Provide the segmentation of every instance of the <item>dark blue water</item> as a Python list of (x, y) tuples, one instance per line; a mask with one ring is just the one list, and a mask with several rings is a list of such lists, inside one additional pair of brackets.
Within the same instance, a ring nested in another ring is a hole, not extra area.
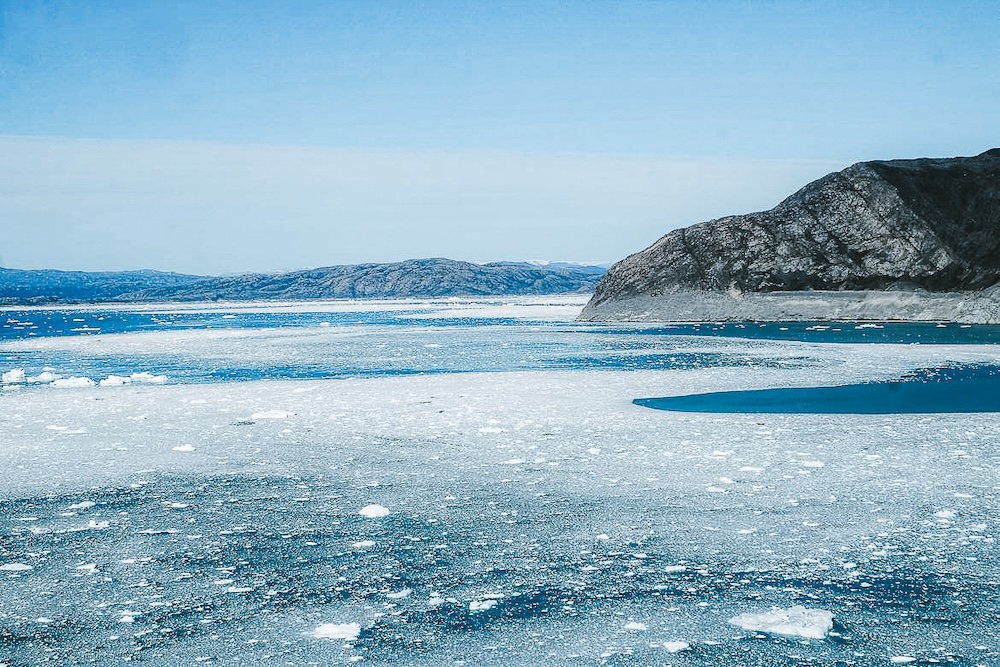
[(834, 386), (717, 392), (659, 398), (635, 399), (634, 404), (659, 410), (717, 413), (807, 413), (830, 414), (894, 414), (1000, 412), (1000, 366), (976, 365), (922, 370), (894, 381), (873, 382)]
[[(151, 331), (201, 329), (246, 329), (318, 326), (325, 323), (334, 326), (454, 327), (459, 326), (531, 326), (565, 327), (570, 323), (537, 322), (514, 318), (421, 318), (435, 311), (433, 306), (426, 309), (343, 312), (170, 312), (106, 310), (0, 310), (0, 341), (36, 337), (89, 335)], [(575, 323), (571, 325), (576, 330), (597, 331), (607, 334), (744, 338), (755, 340), (783, 340), (822, 343), (916, 343), (939, 344), (1000, 344), (1000, 326), (947, 323), (766, 322), (647, 325), (610, 325)]]

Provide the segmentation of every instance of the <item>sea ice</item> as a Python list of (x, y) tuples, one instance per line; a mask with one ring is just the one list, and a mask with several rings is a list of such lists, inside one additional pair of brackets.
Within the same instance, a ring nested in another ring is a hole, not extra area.
[(184, 444), (182, 445), (176, 446), (172, 448), (173, 451), (184, 452), (191, 452), (196, 450), (191, 444)]
[(3, 384), (15, 384), (24, 383), (26, 380), (25, 372), (21, 369), (15, 369), (5, 372), (0, 375), (0, 381)]
[(77, 377), (72, 377), (55, 380), (49, 385), (56, 388), (83, 388), (95, 386), (95, 382), (89, 378), (85, 377)]
[(683, 641), (667, 641), (663, 643), (663, 647), (670, 653), (676, 653), (680, 651), (688, 649), (691, 645), (687, 642)]
[(0, 571), (11, 572), (18, 572), (25, 571), (33, 569), (33, 567), (27, 564), (21, 563), (7, 563), (0, 566)]
[(370, 504), (360, 509), (358, 513), (362, 516), (368, 518), (380, 518), (390, 515), (390, 510), (383, 506), (376, 504)]
[(334, 639), (355, 640), (359, 636), (361, 628), (358, 623), (346, 623), (342, 624), (326, 623), (318, 626), (309, 634), (315, 638)]
[(251, 415), (251, 419), (285, 419), (291, 416), (294, 413), (280, 410), (266, 410), (256, 412)]
[(767, 612), (759, 613), (744, 613), (730, 619), (729, 623), (745, 630), (802, 637), (808, 639), (823, 639), (833, 627), (833, 614), (829, 611), (818, 609), (810, 609), (797, 605), (787, 609), (776, 607)]

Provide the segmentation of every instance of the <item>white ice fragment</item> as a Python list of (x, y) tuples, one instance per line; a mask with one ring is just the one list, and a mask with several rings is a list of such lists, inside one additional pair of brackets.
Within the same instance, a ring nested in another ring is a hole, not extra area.
[(954, 511), (948, 510), (943, 510), (934, 513), (934, 517), (938, 519), (945, 519), (943, 520), (953, 519), (956, 515)]
[(17, 572), (26, 571), (34, 568), (30, 565), (22, 563), (7, 563), (0, 566), (0, 571), (11, 572)]
[(606, 534), (602, 533), (602, 534), (597, 535), (595, 539), (601, 541), (606, 541), (610, 540), (610, 537)]
[(64, 388), (68, 389), (75, 388), (85, 388), (95, 386), (95, 382), (87, 377), (78, 377), (74, 376), (72, 377), (55, 380), (50, 384), (51, 387), (58, 388)]
[(504, 461), (503, 464), (508, 465), (519, 465), (525, 463), (525, 460), (520, 458), (515, 458)]
[(86, 574), (93, 574), (97, 569), (97, 565), (94, 563), (85, 563), (75, 567), (76, 570), (81, 571)]
[(121, 623), (130, 624), (134, 622), (134, 616), (129, 614), (123, 614), (118, 621)]
[(809, 609), (797, 605), (787, 609), (774, 607), (770, 611), (761, 613), (744, 613), (730, 619), (729, 623), (745, 630), (802, 637), (808, 639), (823, 639), (833, 627), (833, 614), (827, 610), (817, 609)]
[(62, 377), (49, 371), (45, 371), (36, 376), (28, 376), (26, 379), (27, 383), (34, 384), (47, 384), (59, 379)]
[(191, 452), (196, 450), (191, 444), (184, 444), (182, 445), (176, 446), (172, 448), (173, 451), (184, 452)]
[(397, 592), (387, 594), (386, 598), (393, 599), (402, 599), (408, 597), (412, 593), (412, 589), (406, 588), (402, 590)]
[(146, 372), (141, 372), (137, 373), (133, 373), (129, 376), (129, 380), (133, 383), (138, 384), (163, 384), (167, 382), (167, 376), (163, 375), (156, 375)]
[(623, 626), (623, 629), (631, 631), (645, 631), (649, 629), (646, 624), (640, 622), (630, 621)]
[(687, 567), (682, 565), (671, 565), (663, 567), (663, 572), (670, 573), (683, 572), (687, 570)]
[(279, 410), (265, 410), (256, 412), (251, 415), (251, 419), (285, 419), (293, 415), (295, 413)]
[(360, 633), (361, 628), (358, 623), (347, 623), (343, 624), (327, 623), (318, 626), (309, 634), (315, 638), (334, 639), (355, 640)]
[(726, 489), (717, 486), (711, 485), (705, 488), (705, 491), (711, 493), (722, 493), (726, 492)]
[(114, 375), (110, 375), (99, 382), (99, 386), (103, 387), (110, 386), (123, 386), (131, 383), (131, 378)]
[(381, 518), (390, 515), (390, 510), (383, 506), (378, 504), (370, 504), (360, 509), (358, 513), (362, 516), (368, 518)]
[(365, 540), (357, 542), (352, 544), (352, 547), (358, 549), (372, 547), (376, 544), (373, 540)]
[(483, 600), (472, 600), (469, 605), (469, 610), (473, 612), (479, 612), (486, 611), (495, 607), (499, 602), (495, 599), (487, 599)]
[(663, 647), (670, 653), (676, 653), (680, 651), (688, 649), (691, 645), (687, 642), (683, 641), (667, 641), (663, 643)]
[(5, 372), (0, 375), (0, 381), (3, 384), (20, 384), (26, 382), (26, 377), (23, 369), (12, 369), (12, 370)]
[(817, 460), (810, 460), (804, 461), (800, 464), (804, 467), (813, 468), (820, 468), (825, 467), (825, 463), (821, 461)]
[(894, 664), (905, 664), (909, 663), (916, 662), (916, 658), (912, 656), (902, 655), (898, 655), (890, 657), (890, 662)]
[(601, 453), (601, 449), (597, 447), (592, 447), (587, 450), (588, 454), (593, 455), (595, 456), (600, 454)]
[(88, 509), (95, 506), (96, 504), (95, 502), (87, 500), (82, 502), (71, 505), (67, 508), (70, 510), (75, 510)]

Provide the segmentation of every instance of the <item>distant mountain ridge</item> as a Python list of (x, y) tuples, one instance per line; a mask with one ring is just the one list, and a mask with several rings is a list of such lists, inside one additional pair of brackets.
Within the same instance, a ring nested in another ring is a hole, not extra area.
[(724, 217), (672, 231), (645, 249), (611, 266), (580, 318), (589, 320), (880, 319), (1000, 322), (1000, 148), (976, 156), (966, 157), (862, 162), (808, 184), (768, 211)]
[(152, 271), (100, 272), (0, 269), (0, 305), (34, 305), (68, 303), (129, 303), (151, 301), (191, 302), (196, 301), (302, 300), (348, 298), (402, 298), (504, 295), (535, 295), (591, 292), (604, 274), (605, 267), (564, 263), (539, 264), (524, 262), (499, 262), (480, 264), (432, 257), (398, 262), (334, 266), (274, 274), (250, 273), (231, 276), (200, 276)]

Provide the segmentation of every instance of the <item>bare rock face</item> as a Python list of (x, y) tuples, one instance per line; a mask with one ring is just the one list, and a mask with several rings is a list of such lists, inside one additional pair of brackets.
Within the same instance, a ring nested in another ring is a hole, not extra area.
[[(957, 301), (975, 296), (983, 312), (979, 292), (1000, 282), (1000, 148), (972, 157), (862, 162), (812, 182), (769, 211), (720, 218), (671, 232), (645, 250), (628, 257), (610, 268), (581, 317), (585, 319), (682, 319), (670, 309), (682, 306), (688, 319), (830, 319), (819, 305), (828, 296), (847, 307), (871, 291), (907, 293), (907, 304), (929, 297), (929, 312), (911, 308), (894, 313), (891, 298), (879, 300), (886, 312), (857, 312), (868, 319), (969, 319), (953, 308)], [(789, 311), (787, 305), (793, 301), (802, 303)], [(782, 304), (780, 313), (771, 311), (774, 304)]]

